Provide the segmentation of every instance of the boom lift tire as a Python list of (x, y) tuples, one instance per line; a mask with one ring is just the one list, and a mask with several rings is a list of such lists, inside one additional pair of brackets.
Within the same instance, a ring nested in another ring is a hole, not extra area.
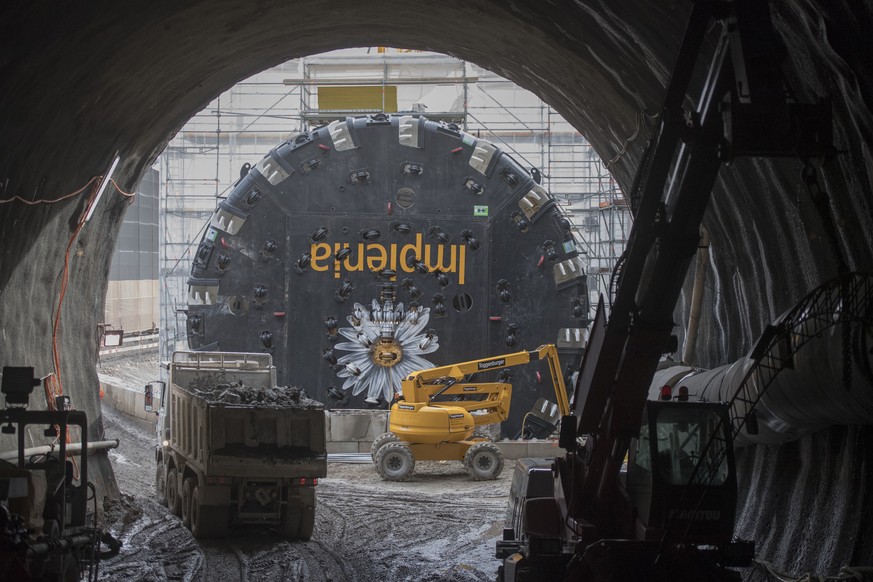
[(404, 481), (409, 478), (413, 472), (415, 464), (414, 456), (410, 447), (407, 443), (400, 441), (398, 442), (391, 442), (384, 445), (378, 450), (374, 462), (378, 473), (383, 479), (391, 481)]
[(167, 502), (166, 479), (164, 471), (163, 463), (159, 462), (158, 461), (156, 469), (156, 494), (158, 503), (163, 506), (167, 506)]
[(224, 537), (227, 533), (229, 512), (227, 507), (202, 505), (200, 501), (200, 492), (198, 486), (194, 486), (190, 500), (190, 529), (193, 535), (196, 539), (219, 538)]
[(166, 493), (167, 503), (170, 510), (174, 515), (181, 517), (182, 511), (182, 501), (178, 485), (178, 476), (176, 468), (170, 468), (167, 473), (166, 484)]
[(498, 447), (493, 443), (488, 441), (484, 441), (471, 446), (467, 451), (464, 457), (464, 465), (469, 475), (476, 481), (496, 479), (501, 474), (504, 464), (504, 458), (502, 453)]
[(184, 526), (190, 529), (191, 527), (191, 503), (193, 490), (195, 487), (195, 483), (193, 479), (189, 477), (190, 478), (185, 478), (182, 486), (181, 503), (182, 522)]
[(375, 462), (376, 455), (379, 449), (386, 444), (393, 442), (399, 442), (400, 440), (394, 433), (390, 432), (386, 432), (375, 438), (371, 446), (371, 459)]

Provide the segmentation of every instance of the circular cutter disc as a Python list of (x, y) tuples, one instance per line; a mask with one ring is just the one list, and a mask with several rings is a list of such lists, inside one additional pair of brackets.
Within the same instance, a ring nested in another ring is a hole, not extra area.
[[(187, 330), (190, 349), (271, 353), (280, 385), (298, 385), (330, 408), (356, 408), (389, 402), (409, 371), (532, 349), (546, 343), (557, 343), (564, 372), (578, 369), (589, 323), (586, 265), (564, 215), (553, 199), (517, 162), (494, 145), (462, 131), (456, 126), (403, 114), (347, 118), (294, 137), (274, 148), (242, 177), (214, 213), (196, 252), (189, 281)], [(539, 398), (556, 401), (545, 361), (510, 369), (513, 393), (510, 417), (503, 425), (504, 436), (516, 436), (524, 416)], [(498, 372), (479, 373), (474, 381), (495, 381)]]

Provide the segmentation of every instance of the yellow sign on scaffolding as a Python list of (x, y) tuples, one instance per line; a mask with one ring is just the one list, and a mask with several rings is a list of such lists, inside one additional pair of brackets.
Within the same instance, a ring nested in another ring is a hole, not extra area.
[(377, 86), (318, 86), (318, 109), (322, 111), (329, 110), (345, 111), (364, 110), (374, 110), (386, 112), (397, 112), (397, 85), (379, 85)]
[(416, 53), (425, 52), (420, 50), (414, 49), (409, 49), (389, 47), (379, 46), (381, 47), (376, 47), (377, 54), (383, 54), (388, 53), (392, 51), (399, 54), (412, 53)]

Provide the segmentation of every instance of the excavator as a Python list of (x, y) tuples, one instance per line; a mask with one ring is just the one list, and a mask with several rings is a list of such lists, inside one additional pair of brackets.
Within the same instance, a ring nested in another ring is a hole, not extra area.
[[(626, 250), (615, 269), (610, 289), (611, 309), (607, 320), (602, 296), (574, 388), (572, 413), (562, 418), (559, 445), (566, 454), (544, 462), (525, 460), (517, 465), (510, 494), (510, 521), (496, 547), (499, 582), (543, 580), (582, 581), (657, 581), (740, 580), (739, 568), (749, 565), (754, 557), (754, 541), (733, 539), (737, 494), (732, 442), (746, 419), (730, 417), (727, 403), (689, 401), (687, 395), (667, 384), (655, 398), (650, 397), (651, 382), (663, 355), (677, 351), (673, 314), (691, 259), (698, 249), (700, 224), (722, 165), (741, 157), (799, 157), (804, 163), (804, 180), (813, 168), (811, 161), (834, 155), (830, 103), (798, 103), (780, 70), (784, 49), (772, 26), (768, 3), (757, 0), (699, 0), (692, 3), (689, 20), (661, 111), (628, 195), (636, 215)], [(696, 99), (691, 97), (692, 81), (705, 80)], [(713, 32), (720, 35), (713, 48)]]
[[(415, 371), (402, 380), (400, 393), (392, 405), (389, 416), (389, 431), (376, 438), (371, 446), (371, 455), (377, 471), (384, 480), (405, 481), (413, 472), (416, 460), (461, 460), (473, 480), (495, 480), (503, 470), (504, 460), (500, 449), (487, 438), (474, 436), (476, 428), (504, 421), (509, 414), (512, 387), (505, 375), (494, 382), (470, 382), (465, 380), (469, 375), (523, 365), (540, 360), (547, 361), (557, 404), (538, 402), (523, 424), (532, 423), (544, 429), (551, 415), (542, 413), (542, 409), (556, 407), (562, 417), (569, 414), (569, 404), (556, 346), (547, 343), (532, 351), (522, 351), (498, 356)], [(545, 429), (550, 433), (557, 427), (553, 425)]]

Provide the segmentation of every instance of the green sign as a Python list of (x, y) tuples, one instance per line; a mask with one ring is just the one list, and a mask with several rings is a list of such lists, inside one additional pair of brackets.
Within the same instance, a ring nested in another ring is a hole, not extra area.
[(489, 208), (486, 204), (485, 206), (476, 205), (474, 208), (473, 215), (476, 217), (488, 217), (489, 213)]

